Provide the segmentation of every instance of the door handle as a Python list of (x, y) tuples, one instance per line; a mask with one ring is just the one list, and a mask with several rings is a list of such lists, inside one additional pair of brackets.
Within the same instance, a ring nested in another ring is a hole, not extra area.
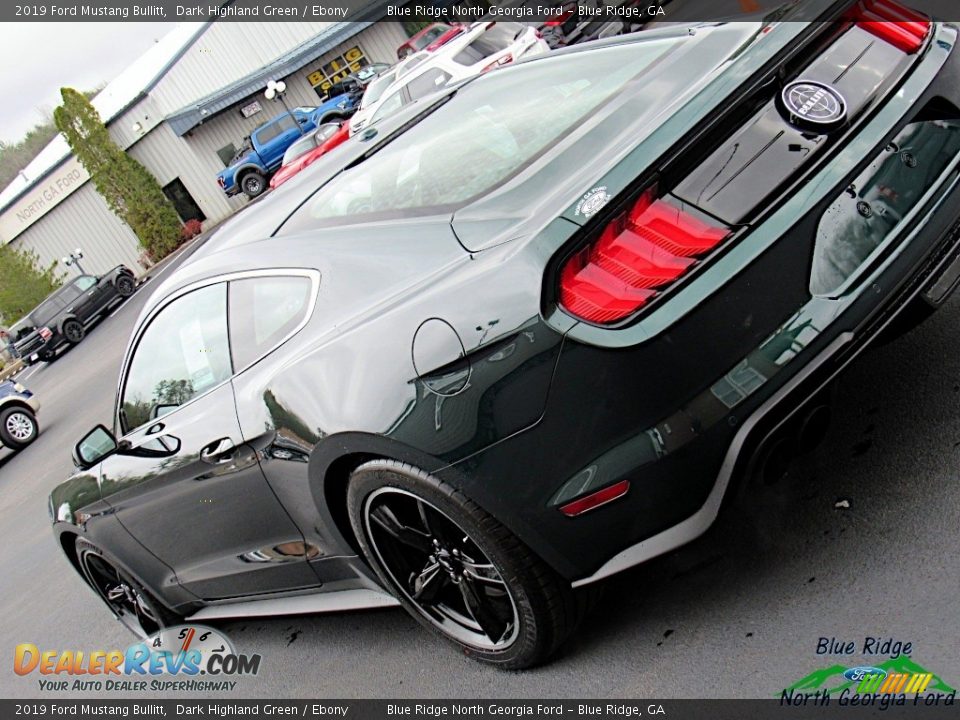
[(204, 462), (211, 464), (218, 464), (228, 462), (233, 459), (233, 452), (236, 446), (230, 438), (222, 438), (206, 445), (200, 452), (200, 459)]

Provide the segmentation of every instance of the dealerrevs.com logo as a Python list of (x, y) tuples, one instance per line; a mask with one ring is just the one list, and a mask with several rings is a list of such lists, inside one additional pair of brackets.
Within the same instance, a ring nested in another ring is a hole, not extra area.
[(222, 632), (206, 626), (190, 624), (167, 628), (122, 650), (42, 650), (32, 643), (21, 643), (16, 646), (14, 656), (14, 672), (21, 676), (39, 675), (39, 689), (43, 691), (234, 691), (238, 681), (232, 678), (255, 675), (260, 671), (261, 655), (237, 654), (232, 643)]

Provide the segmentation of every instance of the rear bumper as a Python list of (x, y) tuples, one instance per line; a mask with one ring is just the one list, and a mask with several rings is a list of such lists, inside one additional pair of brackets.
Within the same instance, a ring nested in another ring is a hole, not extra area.
[[(887, 103), (856, 138), (706, 274), (654, 315), (623, 332), (575, 326), (567, 333), (554, 376), (545, 413), (537, 425), (455, 465), (468, 494), (493, 513), (558, 572), (576, 585), (593, 582), (679, 546), (699, 536), (714, 520), (730, 482), (763, 439), (786, 422), (852, 361), (906, 306), (920, 298), (941, 304), (960, 280), (960, 154), (956, 156), (907, 217), (855, 274), (856, 278), (837, 298), (811, 295), (810, 271), (820, 218), (834, 200), (930, 100), (940, 96), (960, 109), (960, 56), (944, 40), (918, 66), (892, 102)], [(558, 512), (558, 505), (625, 479), (632, 483), (626, 497), (573, 519)]]
[[(960, 271), (960, 221), (958, 221), (914, 270), (912, 274), (903, 279), (887, 301), (865, 316), (855, 329), (836, 332), (823, 349), (808, 358), (793, 375), (753, 410), (733, 436), (717, 474), (716, 481), (702, 506), (692, 515), (679, 523), (620, 551), (592, 573), (573, 582), (575, 587), (592, 583), (667, 552), (695, 539), (707, 530), (716, 518), (731, 481), (758, 447), (758, 439), (769, 437), (801, 411), (808, 400), (817, 396), (835, 378), (912, 302), (922, 299), (929, 302), (931, 296), (936, 297), (938, 306), (947, 300), (957, 286), (956, 278)], [(790, 326), (795, 327), (809, 315), (802, 311)], [(960, 211), (956, 190), (953, 211)], [(944, 283), (953, 280), (944, 289)]]

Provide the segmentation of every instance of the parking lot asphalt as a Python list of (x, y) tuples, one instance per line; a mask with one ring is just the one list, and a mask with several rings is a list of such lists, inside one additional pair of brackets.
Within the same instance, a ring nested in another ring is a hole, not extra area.
[[(739, 504), (725, 511), (709, 533), (685, 548), (613, 578), (593, 613), (552, 664), (514, 674), (481, 666), (425, 632), (399, 609), (214, 622), (242, 652), (262, 655), (260, 675), (244, 679), (233, 697), (581, 698), (771, 697), (813, 670), (832, 664), (875, 664), (885, 658), (818, 656), (815, 649), (821, 636), (861, 644), (866, 636), (913, 643), (913, 660), (954, 686), (960, 685), (960, 531), (960, 353), (960, 298), (955, 298), (940, 313), (903, 338), (865, 353), (840, 379), (833, 425), (826, 443), (773, 484), (753, 487)], [(102, 650), (127, 647), (132, 640), (77, 577), (53, 542), (46, 507), (47, 492), (71, 472), (70, 449), (83, 430), (109, 420), (121, 357), (134, 320), (152, 286), (151, 282), (65, 356), (23, 374), (24, 382), (42, 398), (41, 437), (19, 455), (0, 450), (0, 508), (5, 540), (0, 547), (0, 697), (42, 697), (37, 675), (17, 677), (11, 665), (15, 644), (31, 641), (42, 649)], [(95, 699), (96, 693), (45, 695)]]

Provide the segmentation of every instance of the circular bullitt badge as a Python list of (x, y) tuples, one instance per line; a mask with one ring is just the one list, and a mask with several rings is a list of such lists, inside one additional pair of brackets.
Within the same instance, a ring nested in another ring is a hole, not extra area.
[(847, 105), (842, 95), (834, 88), (828, 84), (812, 80), (798, 80), (785, 85), (779, 98), (781, 111), (788, 122), (799, 129), (819, 133), (829, 132), (843, 125), (847, 117)]

